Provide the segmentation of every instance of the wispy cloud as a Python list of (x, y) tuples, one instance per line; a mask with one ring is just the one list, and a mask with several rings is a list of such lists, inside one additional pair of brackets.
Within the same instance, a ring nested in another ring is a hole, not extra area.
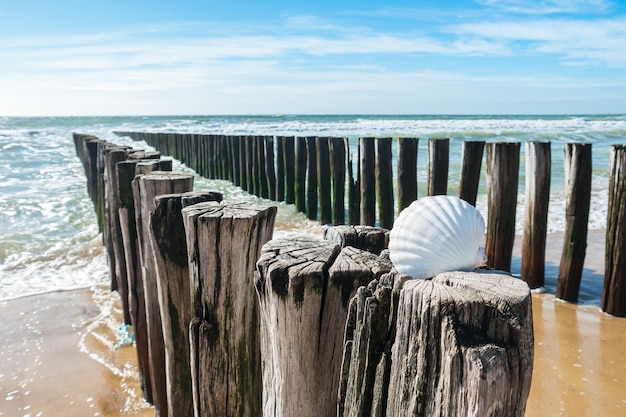
[(609, 0), (537, 0), (533, 1), (523, 0), (474, 0), (479, 4), (490, 7), (513, 13), (533, 15), (565, 14), (584, 13), (604, 13), (612, 8), (612, 2)]
[(499, 22), (485, 22), (465, 24), (457, 26), (452, 29), (458, 36), (470, 36), (488, 40), (492, 42), (501, 42), (522, 54), (537, 54), (553, 56), (568, 62), (576, 61), (580, 64), (598, 65), (605, 65), (621, 68), (626, 68), (626, 54), (620, 51), (626, 51), (626, 18), (610, 20), (596, 20), (588, 21), (551, 19)]

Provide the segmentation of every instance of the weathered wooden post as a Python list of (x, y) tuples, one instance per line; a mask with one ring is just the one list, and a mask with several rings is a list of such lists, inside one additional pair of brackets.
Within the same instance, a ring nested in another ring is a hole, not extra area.
[(392, 138), (376, 138), (376, 167), (375, 171), (376, 177), (376, 182), (379, 218), (379, 223), (380, 227), (386, 228), (390, 229), (393, 225), (394, 219), (394, 206), (393, 183), (392, 160)]
[(285, 201), (285, 167), (284, 150), (285, 136), (277, 136), (276, 139), (276, 189), (275, 200), (280, 202)]
[(149, 228), (149, 237), (155, 264), (159, 304), (162, 323), (165, 355), (168, 416), (193, 416), (193, 409), (191, 366), (189, 348), (189, 324), (194, 314), (191, 296), (186, 238), (182, 214), (182, 208), (202, 202), (222, 200), (222, 194), (207, 192), (188, 192), (190, 193), (161, 195), (154, 198), (154, 210), (150, 213)]
[(308, 218), (315, 221), (318, 217), (318, 193), (317, 172), (316, 149), (316, 137), (306, 137), (307, 159), (307, 163), (306, 168), (307, 168), (306, 211)]
[(256, 283), (260, 304), (263, 375), (263, 417), (292, 416), (336, 416), (344, 330), (349, 300), (359, 286), (364, 285), (391, 269), (391, 263), (367, 252), (351, 247), (342, 249), (334, 243), (311, 236), (303, 235), (272, 240), (265, 245), (257, 265), (257, 279)]
[(329, 137), (316, 137), (316, 166), (318, 189), (319, 210), (320, 224), (332, 224), (332, 212), (330, 158)]
[(156, 267), (151, 244), (148, 236), (150, 213), (154, 206), (154, 199), (157, 195), (183, 193), (193, 189), (193, 175), (171, 172), (156, 171), (149, 174), (137, 176), (133, 181), (133, 196), (135, 203), (135, 208), (139, 255), (145, 303), (145, 313), (147, 328), (150, 373), (151, 377), (153, 402), (157, 416), (166, 415), (168, 410), (165, 368), (165, 351), (162, 324), (158, 299)]
[(276, 176), (275, 167), (274, 144), (274, 136), (266, 136), (264, 143), (264, 155), (265, 171), (267, 182), (267, 198), (271, 200), (276, 200)]
[(305, 137), (296, 137), (296, 154), (297, 162), (295, 168), (294, 195), (296, 209), (305, 214), (307, 210), (306, 197), (306, 186), (307, 164), (307, 146)]
[(475, 206), (479, 187), (482, 160), (484, 151), (485, 141), (464, 141), (462, 146), (462, 164), (460, 176), (458, 197)]
[(256, 141), (257, 148), (258, 170), (259, 192), (259, 196), (266, 199), (269, 198), (269, 186), (268, 182), (269, 178), (266, 171), (266, 159), (265, 161), (266, 153), (266, 136), (257, 136)]
[(602, 310), (609, 314), (626, 318), (626, 231), (624, 227), (626, 223), (626, 145), (614, 145), (611, 147), (608, 212), (606, 236), (605, 274), (602, 298)]
[(236, 186), (240, 186), (241, 182), (241, 177), (240, 154), (240, 140), (238, 136), (231, 136), (230, 138), (232, 149), (232, 156), (231, 154), (232, 162), (231, 164), (232, 168), (232, 172), (233, 184)]
[(551, 155), (550, 142), (526, 142), (525, 209), (525, 217), (522, 244), (521, 277), (532, 289), (544, 287), (545, 269), (545, 255), (547, 231), (548, 207), (550, 196), (551, 166)]
[(519, 159), (520, 143), (499, 142), (499, 143), (487, 143), (487, 164), (488, 208), (487, 231), (485, 249), (485, 253), (488, 259), (488, 265), (492, 268), (510, 272), (513, 246), (515, 238), (515, 218), (516, 214), (519, 168)]
[(429, 159), (428, 182), (428, 195), (430, 196), (447, 194), (448, 173), (449, 165), (449, 138), (430, 138), (428, 144)]
[(428, 280), (407, 280), (407, 276), (390, 273), (360, 289), (350, 303), (341, 376), (338, 415), (344, 417), (386, 416), (391, 417), (422, 416), (523, 416), (530, 388), (533, 362), (533, 340), (531, 296), (528, 286), (522, 281), (497, 272), (450, 272), (440, 274)]
[(330, 139), (330, 148), (332, 164), (333, 206), (333, 225), (345, 224), (345, 212), (346, 166), (346, 138), (334, 137)]
[(357, 157), (357, 169), (354, 171), (352, 156), (349, 145), (348, 138), (346, 138), (345, 141), (348, 158), (347, 164), (348, 170), (348, 224), (356, 225), (361, 223), (360, 216), (360, 177), (359, 179), (360, 171), (360, 146), (357, 147), (359, 155)]
[[(300, 211), (302, 206), (298, 204), (303, 204), (303, 198), (301, 201), (299, 195), (296, 195), (300, 187), (299, 181), (300, 177), (296, 178), (296, 173), (300, 168), (300, 149), (298, 149), (298, 164), (296, 164), (295, 137), (285, 137), (283, 144), (283, 160), (285, 171), (285, 202), (288, 204), (296, 204), (296, 208)], [(304, 184), (301, 187), (304, 192)], [(306, 163), (303, 168), (306, 169)]]
[(417, 174), (417, 159), (419, 138), (414, 138), (400, 137), (398, 140), (397, 183), (398, 195), (398, 212), (400, 212), (418, 198)]
[(152, 404), (152, 387), (150, 375), (147, 329), (145, 314), (145, 306), (143, 286), (141, 279), (141, 268), (138, 249), (135, 205), (133, 196), (132, 183), (137, 171), (137, 166), (141, 159), (131, 159), (135, 157), (159, 157), (159, 152), (149, 154), (143, 153), (136, 153), (129, 155), (129, 159), (116, 164), (117, 178), (117, 186), (119, 194), (119, 206), (118, 211), (126, 268), (126, 277), (128, 292), (128, 300), (130, 319), (135, 333), (136, 347), (141, 384), (146, 400)]
[(388, 247), (389, 237), (389, 230), (379, 227), (356, 225), (338, 225), (340, 226), (331, 227), (325, 230), (323, 234), (324, 239), (338, 244), (342, 247), (351, 246), (366, 251), (370, 252), (376, 255), (380, 255), (382, 251)]
[(254, 285), (254, 270), (262, 245), (271, 238), (277, 207), (247, 203), (226, 203), (201, 203), (183, 209), (183, 218), (186, 232), (190, 271), (192, 300), (195, 316), (190, 325), (190, 346), (194, 407), (194, 416), (231, 416), (260, 417), (262, 408), (261, 397), (262, 387), (259, 336), (258, 301)]
[(577, 301), (581, 282), (587, 243), (588, 222), (591, 196), (592, 164), (592, 145), (583, 143), (568, 143), (564, 147), (565, 154), (564, 163), (566, 187), (566, 220), (565, 233), (557, 283), (556, 297), (573, 302)]
[(360, 174), (359, 178), (360, 184), (360, 214), (361, 224), (365, 225), (374, 226), (376, 221), (376, 192), (375, 161), (375, 138), (359, 138), (360, 160)]

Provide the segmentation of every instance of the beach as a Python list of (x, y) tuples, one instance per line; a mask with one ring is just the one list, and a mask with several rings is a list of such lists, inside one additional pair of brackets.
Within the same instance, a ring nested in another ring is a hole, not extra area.
[[(0, 416), (116, 416), (120, 415), (153, 416), (154, 411), (141, 397), (134, 347), (126, 346), (114, 349), (120, 338), (121, 311), (117, 294), (109, 292), (104, 285), (89, 289), (54, 292), (0, 302), (0, 348), (4, 354), (0, 357)], [(622, 416), (626, 411), (626, 357), (622, 354), (626, 342), (626, 320), (602, 314), (596, 306), (572, 304), (556, 300), (551, 293), (533, 293), (533, 315), (535, 335), (535, 358), (532, 384), (526, 415), (530, 417), (549, 416)], [(586, 277), (594, 277), (602, 273), (603, 259), (596, 252), (603, 244), (603, 233), (593, 230), (590, 234), (589, 253), (585, 267)], [(548, 259), (558, 259), (562, 235), (550, 235), (547, 252)], [(520, 251), (518, 238), (514, 253)], [(548, 266), (547, 275), (555, 272)]]
[[(535, 333), (535, 370), (526, 416), (620, 416), (626, 414), (626, 360), (622, 352), (626, 343), (626, 320), (607, 316), (599, 311), (604, 272), (604, 231), (607, 215), (609, 145), (626, 142), (626, 116), (378, 116), (374, 115), (268, 116), (179, 116), (64, 118), (0, 118), (0, 210), (4, 215), (0, 227), (0, 374), (0, 416), (83, 416), (154, 415), (153, 409), (142, 400), (134, 346), (115, 347), (122, 337), (119, 331), (122, 319), (118, 294), (109, 292), (107, 263), (92, 204), (88, 196), (83, 167), (76, 156), (70, 132), (89, 133), (111, 142), (150, 150), (147, 144), (115, 136), (112, 131), (138, 131), (241, 135), (283, 135), (306, 136), (320, 134), (350, 138), (353, 163), (359, 160), (356, 151), (357, 138), (366, 136), (421, 137), (418, 158), (419, 197), (425, 195), (428, 137), (450, 137), (449, 194), (456, 194), (461, 156), (461, 145), (464, 140), (515, 141), (550, 140), (553, 145), (545, 292), (533, 294)], [(564, 227), (565, 186), (562, 145), (568, 142), (593, 143), (593, 174), (588, 247), (578, 306), (554, 300)], [(322, 227), (294, 209), (293, 205), (271, 202), (278, 205), (276, 233), (292, 231), (319, 234)], [(226, 199), (260, 202), (230, 182), (195, 177), (194, 190), (222, 191)], [(516, 228), (518, 239), (513, 253), (512, 274), (518, 277), (520, 272), (520, 240), (523, 227), (524, 188), (523, 183), (524, 165), (521, 161)], [(486, 216), (485, 176), (483, 172), (476, 207)], [(192, 172), (189, 168), (174, 160), (174, 171)]]

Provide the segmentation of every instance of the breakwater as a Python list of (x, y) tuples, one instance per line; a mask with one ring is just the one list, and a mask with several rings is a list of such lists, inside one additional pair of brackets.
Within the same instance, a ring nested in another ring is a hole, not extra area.
[[(324, 224), (350, 224), (375, 225), (390, 229), (394, 219), (394, 208), (400, 211), (417, 197), (417, 138), (398, 138), (397, 155), (392, 155), (391, 138), (359, 138), (357, 169), (353, 168), (348, 138), (337, 137), (247, 136), (133, 132), (115, 132), (120, 135), (144, 141), (165, 154), (180, 160), (205, 177), (229, 180), (251, 193), (263, 198), (295, 204), (296, 208)], [(487, 173), (487, 230), (485, 248), (489, 266), (510, 272), (514, 238), (522, 145), (518, 142), (489, 142), (463, 141), (458, 196), (474, 205), (476, 201), (482, 169)], [(586, 251), (592, 181), (592, 145), (588, 143), (565, 143), (564, 150), (566, 225), (556, 293), (560, 299), (577, 302)], [(521, 277), (533, 288), (543, 287), (544, 281), (546, 235), (548, 231), (548, 203), (550, 199), (551, 169), (551, 143), (542, 141), (532, 141), (524, 143), (525, 177), (525, 199)], [(626, 252), (626, 233), (614, 227), (607, 231), (606, 269), (602, 301), (603, 312), (626, 317), (626, 292), (622, 283), (626, 281), (625, 262), (619, 254)], [(430, 138), (428, 142), (428, 195), (446, 194), (448, 189), (449, 138)], [(609, 201), (618, 201), (626, 172), (623, 168), (624, 145), (613, 145), (611, 149), (611, 182), (608, 195)], [(620, 224), (626, 216), (624, 208), (614, 203), (608, 211), (608, 224)], [(391, 162), (395, 159), (397, 164), (395, 177)], [(483, 153), (487, 159), (483, 168)]]
[[(84, 166), (90, 192), (111, 260), (112, 287), (130, 299), (128, 316), (136, 331), (138, 356), (147, 349), (147, 360), (139, 359), (146, 398), (154, 404), (157, 415), (204, 415), (289, 416), (294, 414), (339, 416), (378, 415), (384, 410), (388, 416), (437, 412), (443, 415), (523, 415), (532, 372), (533, 349), (530, 293), (526, 284), (503, 273), (484, 271), (443, 274), (431, 280), (410, 280), (394, 271), (389, 261), (377, 253), (385, 246), (387, 230), (370, 226), (339, 226), (327, 229), (325, 239), (296, 235), (270, 241), (276, 209), (272, 205), (222, 201), (219, 193), (191, 191), (194, 176), (168, 171), (172, 164), (155, 154), (113, 145), (90, 136), (74, 134), (76, 148)], [(416, 329), (412, 319), (415, 315), (425, 318)], [(124, 249), (116, 251), (116, 238)], [(124, 197), (130, 188), (132, 199)], [(488, 359), (490, 367), (481, 366)]]

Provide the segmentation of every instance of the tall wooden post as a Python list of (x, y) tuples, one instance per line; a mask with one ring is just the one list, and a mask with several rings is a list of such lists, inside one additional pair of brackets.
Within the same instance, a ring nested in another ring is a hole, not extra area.
[(136, 210), (136, 221), (138, 242), (141, 265), (141, 271), (145, 303), (145, 311), (147, 327), (148, 345), (153, 402), (157, 416), (168, 414), (165, 366), (165, 352), (157, 286), (156, 268), (155, 261), (152, 255), (152, 247), (148, 236), (150, 212), (154, 209), (154, 198), (159, 195), (181, 193), (191, 191), (193, 187), (193, 175), (180, 173), (158, 171), (136, 177), (133, 181), (133, 193)]
[(494, 273), (449, 272), (427, 280), (407, 280), (407, 276), (386, 274), (366, 287), (361, 287), (351, 301), (347, 320), (339, 398), (338, 417), (386, 416), (391, 417), (422, 416), (523, 417), (530, 388), (534, 355), (531, 304), (531, 294), (526, 284), (505, 274)]
[(611, 147), (608, 213), (606, 235), (605, 275), (602, 298), (602, 310), (609, 314), (626, 318), (626, 231), (624, 227), (626, 223), (626, 145), (614, 145)]
[(307, 152), (306, 137), (296, 137), (296, 155), (297, 161), (295, 165), (295, 172), (294, 191), (295, 205), (297, 210), (303, 213), (307, 213), (306, 194)]
[(526, 152), (525, 217), (522, 244), (521, 278), (528, 283), (531, 289), (544, 287), (545, 274), (545, 255), (547, 231), (548, 207), (550, 196), (551, 164), (551, 157), (550, 142), (526, 142)]
[(499, 143), (487, 143), (487, 165), (488, 207), (487, 231), (485, 253), (488, 259), (488, 265), (492, 268), (510, 272), (513, 246), (515, 238), (515, 224), (519, 171), (519, 159), (520, 143), (499, 142)]
[(566, 188), (566, 227), (557, 283), (556, 297), (573, 302), (577, 302), (582, 275), (587, 244), (587, 237), (591, 192), (592, 168), (592, 144), (576, 143), (565, 144), (565, 156), (564, 161)]
[(375, 138), (359, 138), (360, 158), (360, 208), (360, 212), (361, 224), (366, 225), (374, 226), (376, 222), (376, 192), (375, 161)]
[(400, 137), (398, 140), (398, 157), (397, 178), (398, 200), (398, 212), (409, 206), (413, 201), (417, 199), (418, 194), (417, 175), (417, 159), (419, 138), (412, 138)]
[(348, 138), (345, 138), (345, 146), (347, 151), (348, 157), (347, 165), (348, 169), (348, 224), (357, 225), (361, 223), (360, 216), (360, 143), (358, 147), (357, 166), (356, 170), (354, 170), (352, 156), (349, 145)]
[(316, 169), (317, 173), (318, 191), (318, 197), (320, 209), (319, 211), (321, 224), (332, 224), (332, 212), (331, 189), (331, 180), (329, 137), (316, 137), (316, 159), (317, 165)]
[(335, 416), (337, 412), (337, 394), (339, 386), (344, 333), (349, 301), (359, 286), (366, 285), (392, 268), (391, 263), (372, 254), (352, 247), (342, 249), (336, 244), (311, 236), (304, 235), (272, 240), (266, 244), (257, 265), (257, 277), (256, 284), (260, 305), (263, 370), (263, 417), (281, 417), (298, 416), (302, 417)]
[[(299, 195), (296, 194), (300, 186), (299, 182), (300, 178), (296, 176), (299, 168), (300, 158), (300, 150), (298, 147), (297, 164), (296, 162), (295, 137), (285, 137), (283, 145), (283, 159), (285, 170), (285, 202), (288, 204), (296, 204), (296, 209), (301, 210), (299, 203), (303, 204), (303, 199), (299, 201)], [(304, 190), (304, 185), (302, 185), (302, 190)], [(306, 164), (305, 162), (304, 169), (306, 169)], [(305, 159), (304, 160), (306, 161), (306, 155), (304, 155)]]
[(195, 416), (230, 416), (257, 417), (261, 415), (262, 372), (259, 336), (258, 301), (254, 284), (255, 265), (261, 251), (261, 246), (271, 238), (277, 207), (253, 204), (248, 202), (234, 203), (201, 203), (182, 209), (186, 233), (190, 269), (192, 302), (195, 316), (190, 325), (190, 349)]
[(316, 150), (316, 137), (306, 137), (307, 155), (307, 194), (306, 192), (307, 199), (306, 210), (308, 218), (315, 221), (318, 217), (318, 192), (317, 173)]
[(194, 313), (191, 297), (186, 239), (182, 213), (184, 207), (206, 201), (221, 201), (222, 197), (220, 193), (200, 192), (156, 196), (154, 209), (150, 214), (148, 234), (150, 241), (155, 264), (159, 305), (162, 322), (165, 356), (165, 363), (168, 416), (193, 416), (193, 404), (191, 370), (189, 348), (189, 325)]
[(280, 202), (285, 201), (285, 167), (284, 150), (285, 136), (277, 136), (276, 139), (276, 189), (275, 200)]
[(274, 136), (266, 136), (264, 139), (264, 154), (265, 172), (267, 188), (267, 198), (271, 200), (276, 200), (276, 179), (274, 149)]
[(379, 223), (380, 227), (391, 229), (394, 221), (394, 206), (393, 183), (392, 160), (392, 138), (376, 138), (376, 184), (378, 200)]
[(463, 141), (462, 164), (460, 176), (458, 197), (475, 206), (479, 187), (482, 160), (484, 151), (485, 141)]
[(269, 198), (269, 178), (266, 171), (266, 136), (256, 136), (257, 148), (258, 168), (259, 190), (259, 196), (266, 199)]
[(333, 224), (336, 225), (345, 223), (345, 212), (346, 168), (346, 138), (334, 137), (330, 139), (331, 150), (333, 185)]
[[(145, 398), (149, 403), (153, 403), (152, 388), (146, 317), (145, 312), (145, 301), (139, 252), (136, 220), (139, 216), (136, 212), (132, 186), (132, 182), (135, 177), (141, 160), (131, 158), (140, 156), (138, 152), (130, 155), (127, 161), (120, 162), (116, 166), (119, 196), (119, 204), (118, 213), (123, 244), (127, 277), (129, 314), (135, 335), (137, 358), (141, 385)], [(146, 157), (159, 156), (158, 152), (151, 155), (141, 154)], [(153, 168), (156, 164), (146, 165)]]
[(428, 144), (429, 159), (428, 192), (428, 196), (443, 195), (447, 194), (448, 173), (449, 165), (449, 138), (430, 138)]

